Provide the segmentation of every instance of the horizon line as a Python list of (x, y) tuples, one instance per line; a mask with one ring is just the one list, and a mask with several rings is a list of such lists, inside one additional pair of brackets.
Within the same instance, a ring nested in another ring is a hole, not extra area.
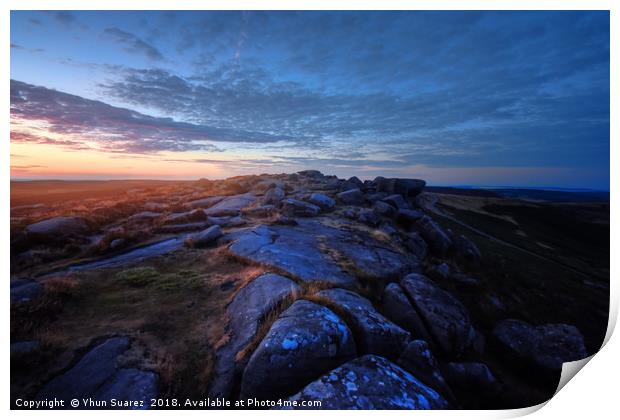
[[(434, 188), (435, 187), (444, 188), (467, 189), (522, 189), (552, 191), (579, 192), (601, 192), (610, 193), (611, 189), (599, 188), (569, 187), (549, 186), (506, 185), (470, 184), (427, 184), (426, 187)], [(204, 177), (196, 178), (171, 179), (151, 178), (121, 178), (117, 179), (111, 178), (94, 179), (84, 178), (49, 178), (43, 179), (21, 178), (10, 178), (10, 182), (125, 182), (138, 181), (169, 182), (193, 182), (205, 179), (212, 181), (222, 181), (230, 178), (246, 176), (253, 176), (251, 175), (238, 175), (233, 177), (223, 178), (208, 178)], [(273, 176), (278, 174), (269, 174)]]

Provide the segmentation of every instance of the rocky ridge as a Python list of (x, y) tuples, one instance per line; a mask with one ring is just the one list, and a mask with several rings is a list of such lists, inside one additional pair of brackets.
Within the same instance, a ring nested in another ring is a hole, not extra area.
[[(199, 247), (222, 246), (231, 259), (267, 270), (239, 290), (228, 305), (227, 341), (217, 349), (214, 375), (211, 382), (210, 396), (231, 399), (241, 398), (286, 399), (294, 401), (322, 400), (324, 409), (438, 409), (467, 407), (472, 390), (463, 390), (469, 382), (487, 396), (500, 392), (501, 384), (486, 361), (496, 362), (492, 352), (499, 347), (504, 356), (523, 364), (558, 372), (562, 363), (587, 356), (580, 332), (575, 327), (561, 324), (534, 326), (518, 320), (502, 320), (486, 338), (471, 318), (466, 305), (434, 279), (453, 281), (475, 292), (478, 280), (459, 270), (484, 264), (484, 257), (470, 238), (453, 235), (418, 204), (426, 182), (415, 179), (377, 178), (373, 181), (343, 180), (314, 171), (303, 171), (296, 174), (249, 177), (236, 181), (244, 192), (238, 194), (200, 198), (184, 203), (182, 211), (164, 213), (142, 210), (127, 218), (127, 224), (157, 222), (160, 232), (189, 232), (189, 245)], [(90, 377), (95, 395), (157, 395), (157, 375), (152, 372), (116, 367), (114, 359), (131, 345), (127, 338), (112, 338), (87, 352), (71, 369), (48, 382), (39, 393), (40, 398), (58, 395), (69, 397), (84, 391), (66, 386), (88, 380), (94, 353), (106, 354), (99, 362), (105, 364), (105, 377)], [(66, 235), (82, 235), (90, 228), (85, 221), (75, 218), (58, 218), (26, 226), (25, 236), (61, 240), (55, 232), (61, 226)], [(36, 286), (23, 281), (12, 288), (12, 300), (29, 299)], [(552, 346), (548, 340), (559, 340), (563, 346)]]

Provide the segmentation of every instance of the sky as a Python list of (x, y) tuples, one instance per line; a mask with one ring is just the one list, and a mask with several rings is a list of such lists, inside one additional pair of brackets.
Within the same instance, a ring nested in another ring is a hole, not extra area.
[(13, 179), (114, 179), (147, 178), (173, 179), (220, 178), (245, 174), (278, 173), (315, 169), (342, 177), (372, 178), (376, 176), (422, 178), (432, 185), (510, 186), (609, 189), (610, 111), (609, 13), (588, 11), (298, 12), (118, 11), (11, 11), (11, 174)]

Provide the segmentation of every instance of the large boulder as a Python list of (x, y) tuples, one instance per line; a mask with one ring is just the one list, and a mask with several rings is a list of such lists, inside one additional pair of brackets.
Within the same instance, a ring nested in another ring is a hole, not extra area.
[(320, 179), (324, 177), (324, 176), (320, 171), (316, 170), (301, 170), (303, 171), (298, 171), (297, 174), (298, 174), (305, 177), (315, 179)]
[(313, 193), (309, 196), (308, 201), (324, 210), (329, 210), (336, 206), (336, 201), (330, 197), (320, 193)]
[(245, 193), (226, 197), (211, 207), (204, 211), (207, 216), (238, 216), (242, 208), (248, 207), (256, 201), (256, 197), (250, 193)]
[(449, 293), (441, 289), (432, 281), (423, 275), (413, 272), (401, 280), (400, 285), (407, 294), (417, 312), (423, 320), (435, 342), (446, 355), (457, 357), (461, 356), (472, 347), (476, 339), (476, 333), (472, 325), (468, 314), (464, 306)]
[(356, 352), (354, 340), (346, 324), (335, 314), (327, 308), (305, 300), (297, 300), (276, 320), (248, 362), (243, 374), (241, 385), (240, 398), (276, 399), (291, 394), (313, 379), (354, 357)]
[(290, 198), (281, 201), (281, 209), (282, 213), (290, 217), (290, 216), (311, 217), (316, 216), (320, 213), (321, 209), (319, 206), (303, 201)]
[(355, 188), (345, 191), (341, 192), (337, 194), (337, 198), (344, 204), (349, 205), (364, 205), (364, 197), (359, 188)]
[[(290, 397), (289, 401), (298, 401), (298, 408), (323, 409), (361, 409), (365, 410), (398, 409), (449, 409), (449, 405), (443, 397), (408, 372), (386, 359), (376, 355), (365, 355), (329, 372), (307, 386), (298, 393)], [(321, 407), (310, 406), (302, 407), (301, 402), (321, 401)]]
[(432, 219), (428, 216), (423, 216), (417, 223), (421, 234), (433, 251), (441, 255), (446, 255), (452, 246), (452, 242), (448, 234)]
[(507, 356), (511, 356), (518, 361), (540, 369), (551, 371), (560, 371), (563, 363), (582, 359), (588, 356), (585, 346), (583, 337), (576, 327), (564, 324), (548, 324), (537, 326), (533, 326), (521, 320), (507, 319), (497, 324), (493, 331), (493, 336)]
[(335, 288), (321, 291), (316, 295), (326, 298), (346, 314), (346, 319), (355, 336), (359, 352), (384, 356), (390, 358), (396, 358), (402, 352), (410, 338), (410, 334), (383, 316), (375, 309), (370, 301), (348, 290)]
[(403, 195), (405, 197), (414, 197), (422, 192), (426, 184), (425, 180), (415, 179), (393, 178), (376, 177), (373, 182), (378, 192), (394, 193)]
[(395, 215), (396, 213), (396, 209), (391, 205), (383, 201), (376, 201), (373, 206), (374, 211), (379, 215), (385, 217), (391, 217)]
[(357, 177), (356, 176), (352, 176), (346, 181), (347, 183), (355, 185), (356, 188), (362, 188), (364, 187), (364, 183)]
[(216, 354), (215, 374), (210, 391), (210, 396), (217, 398), (230, 398), (232, 389), (236, 380), (240, 375), (244, 365), (237, 361), (237, 354), (251, 342), (255, 335), (262, 319), (284, 299), (300, 291), (299, 287), (291, 279), (272, 273), (266, 273), (256, 278), (238, 292), (227, 307), (227, 314), (230, 320), (227, 328), (230, 339), (225, 345), (219, 348)]
[(56, 398), (66, 400), (91, 398), (97, 401), (109, 401), (113, 398), (120, 400), (144, 400), (147, 408), (151, 398), (157, 397), (157, 385), (158, 375), (152, 372), (131, 368), (119, 368), (117, 359), (130, 347), (129, 339), (125, 337), (115, 337), (109, 339), (87, 352), (75, 365), (46, 384), (37, 395), (36, 400), (52, 399)]
[(74, 235), (82, 235), (88, 233), (90, 229), (85, 219), (75, 216), (58, 216), (31, 224), (25, 228), (24, 233), (35, 240), (47, 242), (57, 242)]
[(411, 333), (412, 338), (419, 338), (425, 340), (430, 340), (430, 336), (424, 323), (415, 309), (414, 309), (405, 293), (397, 283), (390, 283), (385, 287), (382, 297), (382, 303), (383, 313), (390, 319), (398, 325)]
[(397, 209), (404, 209), (408, 207), (408, 203), (405, 200), (402, 195), (398, 194), (393, 194), (382, 199), (382, 201), (388, 204)]
[(417, 179), (413, 179), (397, 178), (394, 183), (394, 192), (402, 195), (406, 197), (414, 197), (422, 192), (426, 184), (425, 180)]

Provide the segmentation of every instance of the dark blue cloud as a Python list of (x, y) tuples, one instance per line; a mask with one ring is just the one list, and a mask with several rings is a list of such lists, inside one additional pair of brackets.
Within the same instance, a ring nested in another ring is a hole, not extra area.
[(65, 142), (18, 132), (12, 132), (12, 141), (54, 144), (76, 148), (84, 148), (88, 142), (96, 141), (109, 151), (140, 153), (151, 153), (161, 151), (212, 151), (218, 149), (209, 142), (227, 142), (270, 143), (291, 140), (287, 137), (257, 132), (250, 132), (175, 121), (171, 118), (158, 118), (73, 95), (17, 81), (11, 79), (11, 117), (17, 120), (34, 121), (43, 121), (47, 123), (46, 129), (52, 133), (66, 135), (72, 139)]
[(159, 61), (164, 59), (164, 57), (158, 49), (144, 41), (135, 35), (117, 28), (113, 27), (105, 29), (104, 33), (110, 36), (125, 47), (127, 51), (143, 54), (152, 60)]

